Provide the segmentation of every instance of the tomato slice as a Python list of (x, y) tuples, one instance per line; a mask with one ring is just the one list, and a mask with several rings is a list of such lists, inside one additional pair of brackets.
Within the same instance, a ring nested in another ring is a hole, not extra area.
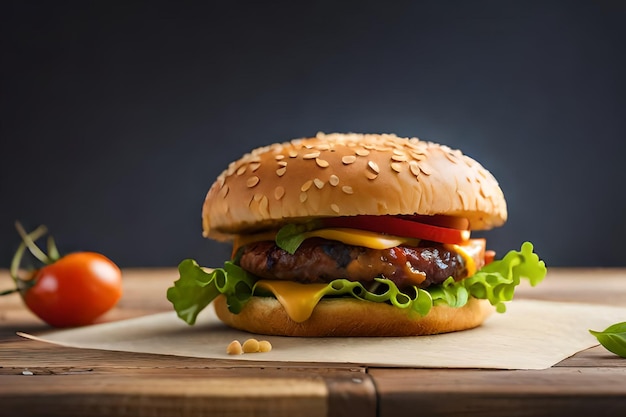
[(391, 216), (357, 215), (359, 216), (351, 216), (328, 218), (321, 220), (325, 227), (341, 227), (359, 229), (405, 237), (409, 237), (450, 244), (459, 244), (467, 241), (470, 237), (470, 230), (465, 230), (439, 226), (402, 218)]
[(395, 216), (398, 218), (442, 227), (449, 228), (465, 230), (469, 230), (469, 220), (464, 217), (459, 217), (444, 215), (411, 215), (409, 216)]
[(486, 250), (485, 253), (484, 259), (485, 265), (486, 265), (494, 261), (495, 259), (495, 255), (496, 255), (495, 251), (491, 250)]

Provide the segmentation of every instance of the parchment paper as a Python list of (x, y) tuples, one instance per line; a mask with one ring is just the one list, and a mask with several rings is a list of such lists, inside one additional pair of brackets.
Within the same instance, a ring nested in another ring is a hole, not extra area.
[[(266, 361), (351, 364), (366, 366), (434, 368), (545, 369), (578, 352), (599, 344), (587, 329), (602, 330), (616, 322), (626, 320), (626, 308), (594, 305), (526, 300), (515, 300), (507, 305), (507, 313), (494, 313), (480, 328), (459, 332), (432, 336), (387, 338), (302, 338), (267, 336), (258, 336), (228, 328), (218, 320), (211, 306), (202, 312), (194, 326), (190, 326), (177, 318), (173, 311), (132, 319), (67, 330), (60, 330), (36, 336), (21, 333), (22, 336), (70, 347), (164, 354), (194, 357), (248, 361)], [(273, 347), (272, 352), (235, 355), (226, 355), (226, 346), (235, 339), (242, 342), (251, 337), (270, 341)]]

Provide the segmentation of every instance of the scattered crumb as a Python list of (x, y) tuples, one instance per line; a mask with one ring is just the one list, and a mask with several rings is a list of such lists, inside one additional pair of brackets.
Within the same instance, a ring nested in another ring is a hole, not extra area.
[(226, 350), (227, 354), (232, 355), (239, 355), (243, 353), (242, 347), (239, 341), (235, 340), (228, 345)]
[(254, 339), (247, 339), (242, 345), (244, 354), (245, 353), (252, 353), (259, 352), (259, 344), (258, 340)]
[(272, 350), (272, 346), (270, 342), (265, 340), (258, 341), (257, 339), (251, 338), (244, 341), (243, 346), (238, 340), (234, 340), (228, 345), (226, 350), (228, 355), (239, 355), (245, 353), (249, 353), (268, 352)]
[(259, 342), (259, 352), (268, 352), (272, 350), (272, 346), (270, 342), (264, 340)]

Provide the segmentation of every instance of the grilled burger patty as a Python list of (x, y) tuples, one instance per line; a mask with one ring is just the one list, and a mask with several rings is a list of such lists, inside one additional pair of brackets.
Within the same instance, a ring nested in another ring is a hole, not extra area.
[[(418, 247), (408, 247), (402, 246), (389, 249), (374, 249), (348, 245), (337, 241), (315, 238), (304, 241), (294, 255), (290, 254), (277, 246), (273, 241), (262, 241), (251, 243), (243, 247), (240, 254), (239, 265), (244, 269), (260, 278), (286, 280), (304, 283), (325, 283), (342, 278), (366, 283), (380, 277), (390, 279), (401, 289), (413, 286), (423, 288), (440, 283), (451, 276), (457, 280), (467, 277), (467, 269), (463, 257), (456, 252), (441, 244), (433, 242), (422, 241)], [(484, 253), (483, 247), (482, 250), (473, 251), (477, 268), (482, 266)]]

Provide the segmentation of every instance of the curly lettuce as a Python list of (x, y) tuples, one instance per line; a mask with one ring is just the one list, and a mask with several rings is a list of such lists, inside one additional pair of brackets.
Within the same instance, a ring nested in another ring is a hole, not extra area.
[(198, 314), (218, 296), (222, 294), (226, 295), (229, 310), (234, 313), (239, 313), (245, 304), (253, 294), (253, 290), (256, 279), (250, 274), (230, 261), (225, 263), (223, 268), (219, 268), (209, 271), (199, 266), (195, 260), (185, 259), (179, 264), (178, 269), (180, 277), (167, 291), (167, 298), (172, 304), (179, 317), (189, 324), (194, 324)]
[[(525, 242), (519, 251), (510, 251), (500, 260), (493, 261), (476, 272), (473, 276), (456, 282), (451, 276), (441, 284), (424, 289), (414, 287), (409, 291), (401, 291), (390, 279), (376, 278), (379, 287), (374, 293), (359, 283), (340, 278), (329, 283), (316, 294), (321, 297), (350, 297), (371, 302), (388, 303), (398, 308), (413, 310), (423, 316), (427, 314), (434, 305), (446, 305), (457, 308), (465, 305), (471, 297), (488, 300), (501, 314), (507, 309), (504, 303), (513, 300), (515, 288), (525, 277), (533, 287), (543, 280), (547, 271), (545, 264), (533, 251), (533, 245), (529, 242)], [(198, 265), (195, 260), (185, 259), (178, 266), (180, 277), (167, 292), (167, 297), (180, 318), (189, 324), (194, 324), (199, 313), (218, 296), (222, 293), (226, 297), (228, 308), (234, 314), (239, 313), (247, 301), (253, 296), (271, 296), (266, 290), (258, 286), (256, 278), (232, 262), (225, 262), (224, 267), (208, 271)]]

